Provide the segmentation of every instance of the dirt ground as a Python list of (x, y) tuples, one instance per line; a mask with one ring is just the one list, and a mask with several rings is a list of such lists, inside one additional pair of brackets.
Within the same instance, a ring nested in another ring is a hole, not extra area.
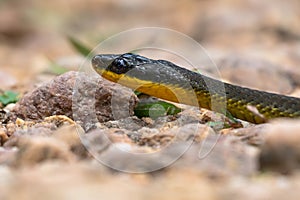
[[(281, 1), (277, 0), (238, 0), (208, 1), (186, 0), (145, 1), (105, 0), (55, 0), (49, 1), (27, 0), (1, 0), (0, 5), (0, 92), (13, 91), (18, 93), (19, 102), (0, 106), (0, 199), (152, 199), (298, 199), (300, 186), (300, 119), (277, 119), (258, 125), (245, 122), (223, 126), (219, 123), (229, 119), (208, 110), (177, 104), (183, 111), (173, 116), (166, 116), (155, 119), (134, 117), (134, 108), (140, 100), (131, 90), (103, 79), (92, 70), (89, 59), (73, 46), (70, 38), (74, 38), (95, 53), (121, 53), (139, 46), (143, 40), (155, 46), (170, 47), (169, 52), (177, 50), (198, 65), (201, 72), (230, 83), (252, 88), (296, 97), (300, 97), (300, 2), (296, 0)], [(184, 66), (186, 62), (155, 48), (149, 49), (143, 51), (155, 59), (169, 59)], [(105, 48), (98, 45), (107, 38), (117, 41), (116, 35), (135, 28), (142, 31), (113, 43), (106, 44)], [(157, 35), (147, 36), (152, 31), (144, 27), (156, 27)], [(171, 31), (162, 37), (159, 31)], [(198, 55), (198, 43), (204, 48)], [(124, 101), (129, 111), (124, 112)]]

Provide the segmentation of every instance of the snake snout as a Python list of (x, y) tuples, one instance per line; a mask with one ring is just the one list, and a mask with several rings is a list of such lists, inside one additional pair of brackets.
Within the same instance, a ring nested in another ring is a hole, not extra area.
[(91, 63), (92, 61), (92, 64), (93, 68), (98, 69), (96, 68), (100, 68), (104, 69), (108, 67), (116, 58), (120, 56), (121, 55), (109, 54), (101, 54), (97, 55), (93, 57)]

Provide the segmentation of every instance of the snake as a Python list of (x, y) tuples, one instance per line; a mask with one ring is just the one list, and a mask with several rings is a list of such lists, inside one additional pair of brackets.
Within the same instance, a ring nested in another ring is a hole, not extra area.
[(143, 93), (162, 99), (173, 102), (194, 106), (198, 106), (202, 108), (212, 110), (224, 114), (228, 113), (235, 118), (257, 124), (268, 122), (270, 119), (283, 117), (292, 118), (300, 117), (300, 98), (243, 87), (212, 78), (195, 71), (192, 71), (166, 60), (157, 60), (148, 58), (137, 54), (128, 53), (122, 54), (99, 54), (94, 56), (91, 61), (93, 69), (104, 78), (110, 81), (115, 82)]

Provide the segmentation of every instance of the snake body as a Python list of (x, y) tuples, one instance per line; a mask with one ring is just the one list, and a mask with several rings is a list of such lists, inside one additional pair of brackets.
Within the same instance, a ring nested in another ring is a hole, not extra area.
[(293, 97), (256, 90), (231, 84), (220, 81), (189, 70), (178, 66), (166, 60), (154, 60), (135, 54), (127, 53), (118, 55), (112, 54), (102, 54), (94, 56), (92, 60), (92, 65), (95, 71), (103, 77), (111, 81), (116, 82), (144, 93), (163, 99), (171, 101), (200, 107), (224, 113), (224, 108), (234, 117), (254, 123), (263, 123), (272, 118), (285, 117), (295, 118), (300, 116), (300, 98)]

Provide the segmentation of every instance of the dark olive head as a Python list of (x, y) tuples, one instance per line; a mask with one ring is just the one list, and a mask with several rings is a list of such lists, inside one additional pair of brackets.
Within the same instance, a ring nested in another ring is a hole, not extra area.
[(115, 59), (113, 61), (107, 68), (107, 70), (111, 71), (118, 74), (122, 74), (127, 72), (139, 65), (149, 62), (149, 59), (145, 57), (130, 53), (126, 53), (121, 55)]

